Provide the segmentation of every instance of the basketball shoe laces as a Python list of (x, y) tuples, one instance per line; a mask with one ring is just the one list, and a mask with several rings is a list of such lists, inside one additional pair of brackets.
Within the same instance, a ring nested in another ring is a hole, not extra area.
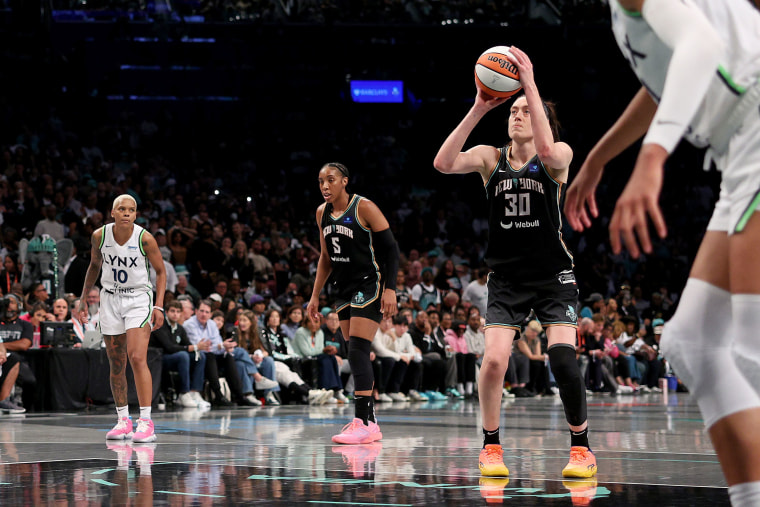
[(353, 432), (354, 431), (364, 424), (359, 420), (355, 419), (353, 420), (342, 428), (341, 433)]
[(137, 429), (136, 433), (144, 433), (148, 431), (149, 425), (148, 421), (141, 419), (138, 422)]
[(498, 447), (492, 447), (488, 446), (490, 447), (486, 447), (486, 455), (485, 464), (492, 464), (503, 463), (502, 452), (499, 451), (502, 450)]
[(588, 455), (591, 451), (587, 448), (583, 447), (572, 447), (570, 455), (570, 463), (574, 465), (582, 465), (588, 457)]
[(128, 418), (120, 418), (115, 426), (112, 431), (115, 430), (125, 430), (127, 427), (128, 422)]

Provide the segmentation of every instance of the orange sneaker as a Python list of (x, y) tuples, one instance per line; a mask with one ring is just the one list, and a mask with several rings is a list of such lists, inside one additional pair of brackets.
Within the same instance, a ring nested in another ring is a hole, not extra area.
[(500, 504), (504, 503), (505, 496), (504, 495), (504, 489), (509, 483), (509, 478), (505, 477), (481, 477), (479, 480), (479, 487), (482, 498), (489, 504)]
[(592, 499), (596, 496), (597, 490), (597, 481), (596, 477), (570, 480), (566, 480), (562, 482), (563, 486), (570, 491), (573, 506), (580, 507), (584, 507), (590, 505)]
[(509, 471), (503, 461), (503, 451), (501, 445), (489, 444), (482, 449), (479, 456), (479, 468), (483, 476), (490, 477), (506, 477), (509, 475)]
[(597, 471), (596, 459), (593, 453), (589, 448), (581, 446), (572, 446), (570, 453), (570, 458), (569, 462), (563, 470), (561, 474), (565, 477), (588, 478), (596, 475)]

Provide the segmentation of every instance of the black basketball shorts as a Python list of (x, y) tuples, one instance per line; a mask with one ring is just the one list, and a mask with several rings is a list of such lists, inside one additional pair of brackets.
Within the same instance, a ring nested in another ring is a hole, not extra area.
[(565, 270), (548, 279), (537, 279), (526, 281), (513, 281), (503, 274), (496, 272), (489, 273), (487, 285), (488, 289), (488, 298), (485, 327), (504, 327), (520, 331), (525, 321), (533, 310), (539, 322), (545, 327), (555, 325), (577, 326), (578, 298), (578, 287), (572, 270)]
[(383, 317), (381, 311), (381, 286), (379, 278), (373, 281), (369, 280), (353, 285), (346, 292), (341, 292), (336, 301), (336, 309), (340, 321), (349, 320), (353, 317), (363, 317), (379, 323)]

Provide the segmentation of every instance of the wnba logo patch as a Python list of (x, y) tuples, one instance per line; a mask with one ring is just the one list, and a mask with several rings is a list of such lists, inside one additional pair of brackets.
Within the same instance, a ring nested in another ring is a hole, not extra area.
[(363, 292), (359, 292), (354, 295), (354, 296), (352, 300), (352, 304), (358, 305), (364, 303), (365, 299)]

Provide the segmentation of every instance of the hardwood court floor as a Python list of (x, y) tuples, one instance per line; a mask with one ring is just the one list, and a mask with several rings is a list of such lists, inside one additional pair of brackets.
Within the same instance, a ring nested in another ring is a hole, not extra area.
[(105, 443), (105, 433), (115, 423), (115, 415), (104, 409), (93, 412), (0, 416), (0, 504), (4, 506), (53, 505), (330, 505), (437, 506), (441, 505), (658, 506), (728, 505), (727, 489), (694, 400), (687, 394), (671, 394), (666, 398), (661, 394), (589, 397), (590, 439), (598, 460), (599, 473), (596, 480), (563, 481), (560, 473), (568, 458), (569, 438), (559, 397), (506, 400), (503, 406), (502, 438), (510, 479), (481, 480), (476, 464), (482, 441), (477, 401), (378, 404), (377, 414), (385, 438), (369, 446), (337, 446), (329, 439), (353, 416), (353, 406), (291, 406), (205, 411), (189, 409), (153, 413), (159, 440), (153, 444)]

